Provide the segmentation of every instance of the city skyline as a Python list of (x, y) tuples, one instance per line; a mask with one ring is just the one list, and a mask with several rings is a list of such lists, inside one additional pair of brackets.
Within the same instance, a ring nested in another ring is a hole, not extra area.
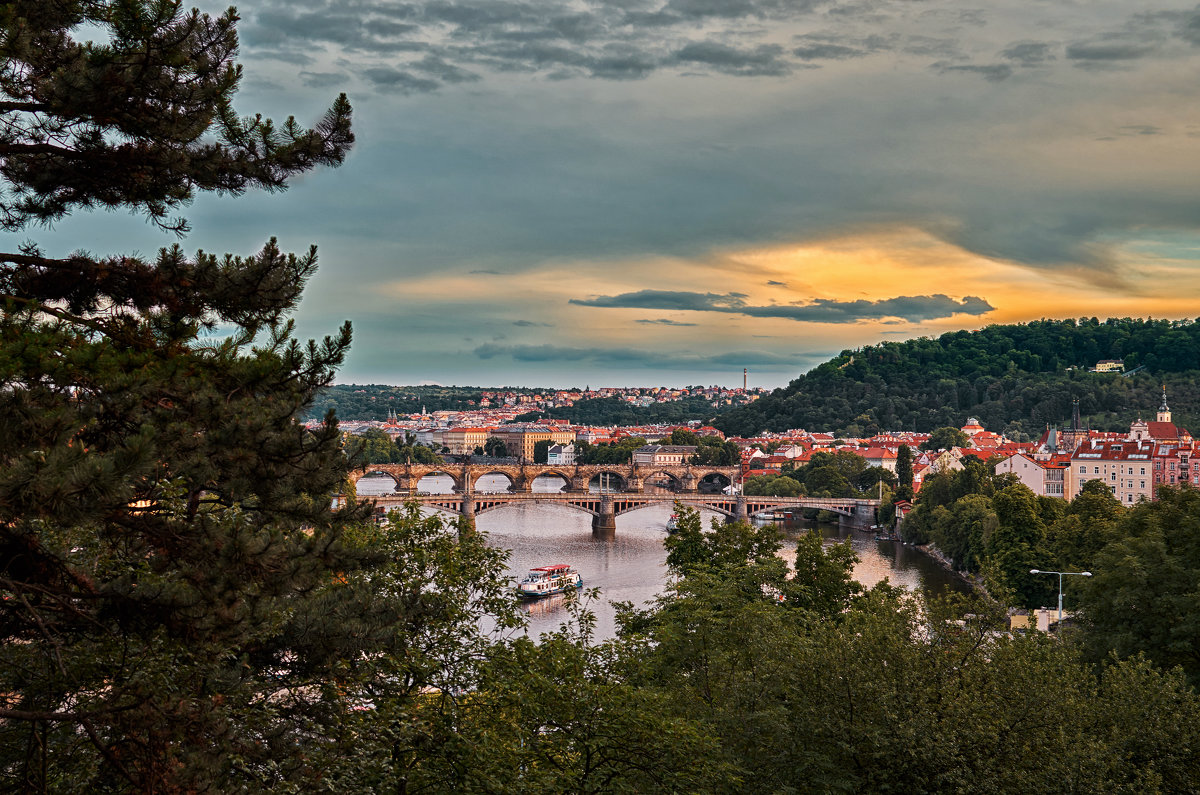
[[(244, 84), (236, 108), (311, 123), (341, 90), (353, 103), (358, 144), (343, 167), (303, 177), (281, 196), (203, 197), (188, 212), (194, 232), (179, 242), (185, 249), (253, 253), (272, 235), (289, 251), (317, 243), (322, 261), (297, 317), (300, 334), (320, 337), (350, 318), (357, 337), (339, 383), (738, 386), (745, 366), (751, 386), (778, 387), (844, 348), (1042, 317), (1194, 316), (1200, 261), (1200, 114), (1190, 102), (1200, 62), (1200, 13), (1194, 3), (1153, 2), (1132, 13), (1122, 2), (995, 2), (970, 10), (948, 0), (829, 2), (642, 0), (395, 2), (261, 0), (240, 8)], [(135, 216), (78, 213), (48, 232), (29, 231), (51, 254), (145, 252), (176, 242)]]

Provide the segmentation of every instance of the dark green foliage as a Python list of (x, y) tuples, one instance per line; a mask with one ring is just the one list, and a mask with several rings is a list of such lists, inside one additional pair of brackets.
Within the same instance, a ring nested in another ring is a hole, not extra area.
[(1160, 487), (1157, 501), (1139, 504), (1120, 513), (1101, 503), (1097, 508), (1109, 523), (1106, 542), (1091, 562), (1092, 578), (1079, 584), (1078, 593), (1086, 631), (1086, 645), (1093, 659), (1102, 659), (1111, 651), (1121, 658), (1143, 653), (1163, 667), (1181, 666), (1193, 682), (1200, 682), (1200, 492), (1186, 485), (1176, 488)]
[(537, 464), (546, 464), (548, 460), (548, 449), (556, 443), (552, 440), (541, 440), (534, 443), (533, 456), (533, 461)]
[(417, 444), (411, 436), (405, 438), (404, 444), (394, 440), (381, 430), (370, 429), (363, 433), (348, 438), (345, 444), (345, 450), (348, 457), (354, 465), (378, 463), (404, 463), (408, 461), (416, 463), (442, 463), (442, 458), (428, 446)]
[(665, 444), (683, 446), (697, 446), (700, 442), (700, 438), (692, 431), (686, 428), (675, 428), (667, 439), (661, 441)]
[[(1159, 405), (1159, 388), (1166, 382), (1177, 424), (1188, 425), (1200, 412), (1200, 360), (1200, 322), (1166, 320), (1085, 318), (1077, 320), (1038, 320), (1027, 324), (990, 326), (974, 332), (950, 332), (936, 339), (921, 338), (900, 342), (885, 342), (845, 352), (752, 404), (721, 415), (712, 423), (726, 433), (749, 437), (763, 430), (782, 431), (793, 427), (849, 432), (852, 426), (864, 431), (873, 425), (883, 429), (929, 431), (943, 426), (960, 427), (969, 415), (977, 417), (986, 428), (1036, 439), (1047, 424), (1060, 426), (1071, 417), (1072, 400), (1079, 399), (1085, 423), (1096, 429), (1123, 430), (1140, 414), (1151, 412)], [(1147, 370), (1131, 377), (1085, 372), (1100, 359), (1124, 357), (1127, 370), (1144, 364)]]
[[(0, 786), (11, 791), (191, 791), (281, 787), (312, 774), (301, 744), (328, 728), (336, 701), (313, 682), (325, 681), (364, 640), (328, 623), (340, 602), (327, 588), (334, 572), (360, 572), (379, 553), (346, 545), (344, 533), (361, 519), (362, 509), (331, 510), (330, 499), (345, 479), (346, 462), (333, 418), (309, 433), (293, 419), (331, 379), (349, 344), (349, 327), (318, 343), (298, 344), (288, 318), (316, 264), (315, 252), (284, 254), (271, 242), (254, 256), (187, 255), (176, 245), (147, 260), (134, 255), (46, 257), (34, 243), (0, 257), (0, 411), (0, 694)], [(293, 174), (340, 162), (351, 142), (349, 106), (343, 96), (313, 129), (236, 116), (230, 104), (239, 79), (233, 11), (214, 19), (169, 2), (86, 2), (31, 0), (0, 5), (0, 165), (3, 224), (11, 231), (55, 220), (77, 208), (127, 208), (179, 233), (187, 223), (168, 216), (203, 190), (235, 194), (253, 188), (282, 189)]]
[(733, 791), (724, 778), (733, 773), (739, 792), (1125, 792), (1191, 791), (1200, 702), (1181, 677), (1162, 673), (1141, 660), (1113, 665), (1100, 674), (1081, 662), (1073, 646), (1036, 634), (1026, 637), (994, 633), (1000, 617), (988, 604), (939, 602), (921, 605), (884, 586), (863, 595), (850, 579), (851, 553), (839, 544), (826, 551), (817, 535), (800, 539), (795, 577), (781, 585), (779, 599), (764, 568), (758, 589), (745, 587), (758, 564), (735, 553), (718, 565), (714, 554), (687, 572), (649, 614), (626, 613), (626, 641), (637, 649), (639, 689), (665, 694), (659, 709), (693, 723), (697, 734), (715, 736), (722, 775), (700, 791)]
[(722, 412), (731, 410), (729, 406), (714, 407), (704, 396), (691, 396), (678, 400), (651, 404), (642, 408), (616, 397), (578, 400), (573, 406), (544, 409), (518, 416), (517, 421), (534, 421), (540, 419), (564, 419), (574, 424), (604, 426), (630, 426), (644, 424), (682, 424), (696, 419), (706, 423)]
[(896, 473), (898, 486), (902, 488), (907, 488), (909, 492), (907, 498), (911, 498), (911, 492), (913, 484), (912, 455), (911, 448), (907, 445), (901, 444), (897, 451), (897, 456)]
[(743, 484), (743, 493), (749, 496), (769, 496), (796, 497), (805, 495), (804, 485), (791, 476), (779, 474), (781, 475), (762, 475), (746, 477)]
[(628, 464), (632, 459), (633, 451), (646, 445), (646, 440), (640, 437), (626, 437), (617, 442), (607, 445), (593, 445), (585, 441), (576, 441), (576, 462), (580, 464)]
[(485, 441), (483, 448), (483, 454), (488, 456), (497, 457), (504, 457), (508, 455), (507, 446), (504, 440), (495, 436), (489, 436)]
[[(310, 419), (319, 418), (333, 410), (341, 420), (370, 420), (385, 421), (391, 411), (401, 415), (448, 410), (459, 411), (479, 408), (482, 389), (478, 387), (445, 387), (433, 385), (411, 386), (369, 385), (350, 385), (339, 384), (325, 387), (314, 397), (313, 404), (302, 417)], [(539, 390), (531, 388), (510, 388), (513, 392), (533, 394)]]
[(725, 441), (713, 436), (699, 437), (696, 454), (689, 459), (691, 463), (695, 464), (717, 466), (733, 466), (739, 464), (741, 459), (739, 447), (734, 443)]
[(969, 443), (969, 437), (962, 431), (955, 427), (945, 426), (936, 429), (931, 433), (928, 440), (920, 445), (920, 449), (927, 451), (948, 450), (955, 447), (966, 447)]

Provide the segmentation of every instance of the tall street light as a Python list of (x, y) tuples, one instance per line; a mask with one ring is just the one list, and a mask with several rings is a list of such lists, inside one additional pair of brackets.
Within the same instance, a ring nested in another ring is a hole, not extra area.
[(1063, 590), (1062, 579), (1064, 575), (1075, 575), (1089, 577), (1093, 576), (1090, 571), (1078, 572), (1071, 572), (1049, 571), (1035, 569), (1031, 569), (1030, 574), (1057, 574), (1059, 579), (1058, 582), (1058, 621), (1061, 623), (1063, 611)]

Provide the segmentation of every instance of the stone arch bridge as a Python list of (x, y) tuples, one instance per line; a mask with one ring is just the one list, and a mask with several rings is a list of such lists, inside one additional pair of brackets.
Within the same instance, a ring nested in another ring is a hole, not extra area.
[(499, 474), (510, 480), (509, 492), (516, 494), (532, 494), (532, 483), (539, 476), (557, 476), (566, 480), (566, 493), (587, 493), (590, 483), (598, 478), (604, 478), (604, 485), (615, 492), (642, 494), (649, 480), (667, 480), (674, 492), (685, 494), (696, 493), (702, 480), (713, 477), (727, 485), (733, 484), (740, 476), (740, 468), (735, 466), (667, 465), (577, 465), (563, 466), (515, 463), (511, 464), (404, 464), (371, 464), (350, 474), (349, 479), (353, 484), (366, 475), (384, 474), (395, 481), (397, 495), (418, 496), (418, 482), (427, 475), (445, 475), (453, 480), (455, 494), (474, 493), (477, 481), (486, 475)]

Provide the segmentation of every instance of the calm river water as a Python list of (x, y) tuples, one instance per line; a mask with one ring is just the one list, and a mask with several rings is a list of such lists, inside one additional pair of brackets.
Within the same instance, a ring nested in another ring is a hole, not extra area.
[[(529, 568), (554, 563), (571, 563), (581, 572), (586, 589), (600, 588), (601, 599), (589, 607), (597, 616), (596, 638), (601, 641), (615, 634), (615, 612), (609, 602), (628, 601), (639, 606), (661, 593), (666, 577), (664, 541), (666, 523), (672, 511), (670, 504), (651, 506), (618, 516), (615, 539), (596, 539), (591, 532), (591, 515), (562, 506), (521, 504), (498, 509), (476, 516), (476, 528), (486, 532), (492, 545), (510, 550), (509, 567), (514, 578), (524, 574)], [(947, 589), (967, 591), (967, 585), (920, 551), (896, 542), (875, 540), (873, 534), (857, 531), (840, 531), (836, 525), (821, 525), (819, 529), (829, 544), (849, 538), (858, 559), (853, 576), (867, 588), (886, 578), (894, 585), (937, 594)], [(560, 596), (527, 603), (531, 635), (558, 628), (567, 615)], [(363, 496), (392, 493), (395, 484), (387, 477), (368, 477), (358, 482), (358, 493)], [(447, 476), (431, 476), (420, 481), (419, 490), (432, 493), (451, 492), (452, 482)], [(509, 480), (499, 475), (481, 477), (476, 491), (506, 491)], [(559, 491), (562, 480), (540, 478), (534, 482), (534, 491)], [(801, 523), (784, 523), (783, 527), (790, 536), (809, 530)], [(721, 515), (702, 511), (704, 523)], [(784, 546), (789, 553), (794, 549), (794, 543)]]

